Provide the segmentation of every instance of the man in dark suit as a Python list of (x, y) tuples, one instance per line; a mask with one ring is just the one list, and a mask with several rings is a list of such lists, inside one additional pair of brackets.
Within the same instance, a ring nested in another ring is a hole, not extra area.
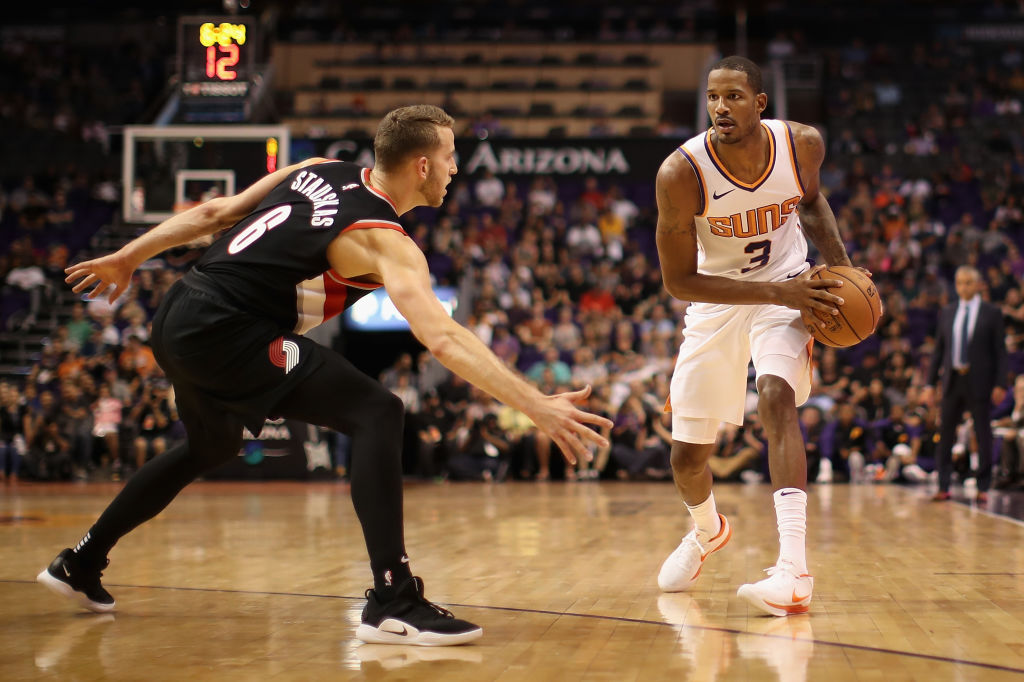
[(948, 500), (952, 466), (952, 451), (957, 427), (965, 411), (970, 411), (976, 436), (979, 459), (977, 478), (979, 504), (986, 503), (992, 475), (992, 433), (990, 418), (992, 403), (999, 403), (1004, 396), (1007, 379), (1007, 354), (1001, 308), (981, 300), (982, 282), (979, 271), (970, 266), (962, 266), (956, 270), (955, 287), (960, 302), (943, 308), (936, 335), (936, 346), (930, 369), (928, 385), (934, 386), (942, 370), (941, 397), (941, 433), (937, 459), (939, 490), (933, 498), (936, 502)]

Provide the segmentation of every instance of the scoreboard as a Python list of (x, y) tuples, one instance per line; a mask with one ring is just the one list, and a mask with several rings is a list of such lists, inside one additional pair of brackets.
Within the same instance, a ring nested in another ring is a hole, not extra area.
[(186, 98), (245, 98), (253, 86), (255, 52), (258, 44), (255, 21), (251, 18), (234, 16), (225, 17), (187, 16), (179, 18), (178, 35), (178, 71), (181, 95)]

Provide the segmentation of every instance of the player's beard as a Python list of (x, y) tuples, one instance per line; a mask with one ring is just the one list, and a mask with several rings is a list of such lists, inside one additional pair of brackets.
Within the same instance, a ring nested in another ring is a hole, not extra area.
[(427, 201), (428, 205), (432, 207), (440, 207), (443, 201), (445, 186), (445, 176), (436, 170), (433, 164), (428, 167), (428, 173), (423, 186), (422, 193)]
[[(731, 134), (727, 136), (718, 135), (717, 139), (720, 143), (730, 145), (739, 143), (747, 139), (752, 135), (758, 134), (761, 120), (757, 119), (751, 123), (741, 133), (738, 123), (734, 128)], [(735, 123), (737, 119), (730, 119)]]

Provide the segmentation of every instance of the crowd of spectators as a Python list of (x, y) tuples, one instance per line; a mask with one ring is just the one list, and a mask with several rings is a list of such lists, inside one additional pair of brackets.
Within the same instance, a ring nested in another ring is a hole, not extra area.
[[(811, 400), (801, 410), (811, 477), (819, 481), (928, 481), (938, 441), (938, 405), (933, 388), (925, 385), (939, 309), (956, 299), (951, 284), (957, 266), (976, 266), (986, 278), (985, 298), (1003, 307), (1013, 377), (1024, 372), (1024, 217), (1019, 198), (1024, 187), (1024, 137), (1020, 136), (1024, 78), (999, 76), (1021, 68), (1021, 51), (963, 44), (911, 45), (904, 52), (858, 42), (826, 53), (830, 154), (822, 173), (823, 184), (853, 262), (871, 271), (887, 305), (876, 335), (851, 349), (815, 348), (815, 384)], [(474, 279), (469, 326), (504, 360), (548, 390), (568, 390), (589, 382), (595, 388), (589, 407), (613, 418), (612, 447), (578, 470), (556, 474), (568, 478), (666, 478), (669, 434), (662, 406), (685, 306), (662, 291), (652, 244), (652, 207), (631, 203), (624, 188), (588, 179), (586, 186), (568, 194), (543, 179), (520, 185), (485, 177), (456, 186), (448, 206), (414, 232), (440, 280)], [(438, 473), (439, 451), (450, 460), (449, 475), (460, 478), (549, 478), (559, 459), (520, 418), (461, 393), (453, 400), (445, 384), (419, 387), (435, 403), (426, 422), (449, 424), (424, 436), (413, 418), (412, 426), (429, 445), (415, 470), (424, 476)], [(752, 391), (743, 427), (723, 426), (712, 468), (720, 478), (761, 481), (766, 474), (766, 446), (756, 413), (756, 396)], [(1003, 428), (1002, 486), (1018, 482), (1016, 427), (1022, 400), (1009, 392), (992, 416)], [(977, 463), (966, 424), (953, 455), (959, 479), (968, 482)], [(466, 399), (483, 415), (494, 414), (495, 422), (473, 421)], [(947, 94), (934, 99), (937, 79)]]
[[(1024, 211), (1018, 198), (1024, 188), (1024, 139), (1019, 135), (1024, 78), (998, 76), (1021, 71), (1021, 52), (955, 46), (907, 46), (905, 54), (859, 42), (826, 54), (827, 135), (830, 151), (821, 178), (853, 262), (872, 271), (887, 308), (876, 335), (848, 350), (815, 347), (815, 380), (811, 400), (801, 410), (811, 476), (820, 482), (927, 481), (938, 439), (937, 398), (925, 381), (939, 309), (952, 298), (952, 274), (959, 265), (973, 264), (985, 275), (985, 297), (1003, 307), (1013, 375), (1024, 374)], [(443, 208), (417, 210), (403, 221), (425, 253), (438, 283), (460, 286), (460, 317), (497, 355), (548, 392), (593, 386), (586, 408), (611, 417), (610, 446), (572, 468), (564, 465), (556, 447), (518, 411), (494, 402), (443, 369), (426, 354), (402, 356), (380, 379), (407, 404), (406, 474), (457, 480), (669, 479), (670, 423), (663, 407), (687, 304), (670, 298), (661, 285), (654, 241), (654, 208), (637, 187), (592, 176), (577, 184), (544, 176), (521, 181), (487, 176), (455, 179)], [(138, 273), (134, 285), (116, 309), (99, 302), (76, 305), (69, 321), (56, 328), (30, 374), (0, 384), (2, 472), (40, 477), (123, 475), (182, 436), (171, 393), (145, 344), (152, 312), (189, 258), (157, 260)], [(4, 196), (2, 273), (9, 287), (62, 287), (62, 265), (85, 244), (76, 210), (78, 200), (109, 201), (108, 186), (58, 172), (9, 182)], [(723, 426), (711, 467), (720, 479), (758, 481), (767, 476), (766, 446), (751, 390), (743, 427)], [(1013, 391), (993, 415), (1008, 430), (1020, 419), (1022, 391)], [(972, 444), (965, 428), (955, 457), (961, 481), (971, 477)], [(942, 73), (945, 93), (920, 106), (918, 87)], [(46, 305), (27, 296), (18, 311)], [(344, 471), (344, 448), (335, 448), (335, 465)], [(25, 318), (8, 311), (4, 325)]]

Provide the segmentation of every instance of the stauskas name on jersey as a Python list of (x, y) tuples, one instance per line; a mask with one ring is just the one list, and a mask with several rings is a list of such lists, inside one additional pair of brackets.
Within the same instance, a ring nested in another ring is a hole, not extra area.
[(801, 196), (795, 196), (779, 204), (771, 204), (722, 217), (707, 217), (711, 233), (716, 236), (725, 237), (747, 238), (768, 233), (777, 229), (783, 225), (796, 208), (801, 199)]
[(313, 205), (313, 212), (310, 222), (311, 227), (329, 227), (333, 225), (335, 216), (338, 210), (339, 204), (337, 193), (332, 185), (316, 174), (310, 171), (303, 170), (298, 173), (291, 185), (291, 189), (300, 193), (310, 200)]

